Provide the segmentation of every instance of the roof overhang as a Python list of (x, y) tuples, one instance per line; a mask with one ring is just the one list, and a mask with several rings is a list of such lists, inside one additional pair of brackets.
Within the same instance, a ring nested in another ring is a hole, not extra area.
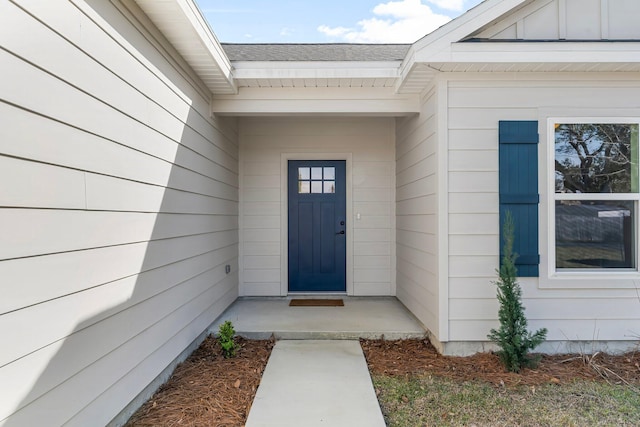
[(476, 7), (416, 42), (410, 49), (401, 66), (401, 75), (397, 89), (399, 93), (411, 92), (427, 86), (441, 72), (469, 73), (488, 72), (494, 73), (507, 72), (640, 72), (640, 43), (636, 41), (581, 41), (549, 40), (521, 41), (470, 40), (469, 38), (480, 29), (497, 21), (504, 15), (530, 6), (533, 0), (485, 0)]
[(434, 53), (423, 51), (416, 54), (414, 61), (424, 63), (437, 63), (441, 62), (458, 63), (534, 63), (609, 63), (613, 64), (620, 63), (640, 62), (640, 42), (605, 42), (601, 41), (591, 42), (545, 41), (525, 42), (527, 41), (503, 42), (490, 42), (463, 42), (451, 43), (450, 48), (445, 51)]
[(149, 18), (197, 74), (213, 94), (232, 94), (238, 92), (232, 74), (232, 66), (222, 47), (193, 0), (134, 0)]
[(412, 60), (410, 69), (405, 69), (404, 76), (398, 90), (402, 92), (410, 91), (414, 88), (424, 86), (440, 72), (462, 73), (541, 72), (549, 73), (554, 72), (640, 72), (640, 42), (568, 42), (564, 41), (508, 42), (463, 42), (451, 43), (449, 49), (435, 53), (426, 51), (416, 52)]
[(522, 7), (531, 0), (485, 0), (475, 7), (462, 15), (446, 24), (414, 43), (410, 49), (403, 63), (403, 69), (410, 70), (415, 62), (425, 62), (425, 56), (432, 54), (438, 54), (448, 51), (453, 43), (459, 42), (475, 31), (484, 26), (515, 9)]

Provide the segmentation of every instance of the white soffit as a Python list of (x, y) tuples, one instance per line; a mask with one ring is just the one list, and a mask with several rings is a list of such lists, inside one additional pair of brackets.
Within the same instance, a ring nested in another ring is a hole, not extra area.
[(368, 62), (360, 61), (310, 61), (306, 62), (300, 61), (234, 61), (234, 77), (239, 87), (263, 87), (276, 88), (299, 87), (317, 87), (324, 88), (331, 87), (366, 88), (395, 87), (398, 81), (400, 61), (372, 61)]
[(238, 92), (233, 79), (231, 64), (219, 42), (209, 27), (193, 0), (134, 0), (137, 4), (199, 76), (213, 94), (233, 94)]

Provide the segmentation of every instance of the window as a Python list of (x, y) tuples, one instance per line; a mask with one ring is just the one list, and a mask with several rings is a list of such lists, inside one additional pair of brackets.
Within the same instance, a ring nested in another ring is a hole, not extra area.
[(322, 193), (326, 194), (331, 193), (335, 193), (335, 167), (298, 167), (298, 193), (302, 194), (317, 193)]
[(554, 145), (553, 166), (555, 245), (555, 271), (638, 270), (637, 232), (639, 191), (638, 162), (638, 142), (639, 124), (633, 122), (565, 120), (567, 121), (551, 121)]

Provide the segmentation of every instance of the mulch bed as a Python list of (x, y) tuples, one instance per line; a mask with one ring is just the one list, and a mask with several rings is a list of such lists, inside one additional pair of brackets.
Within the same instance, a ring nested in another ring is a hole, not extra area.
[(599, 380), (632, 385), (640, 385), (640, 350), (622, 355), (611, 355), (597, 352), (594, 356), (573, 354), (563, 355), (543, 355), (536, 369), (524, 369), (519, 373), (507, 373), (495, 353), (480, 353), (466, 357), (441, 356), (428, 340), (406, 340), (400, 341), (360, 340), (371, 373), (392, 376), (404, 376), (416, 374), (432, 375), (462, 381), (483, 381), (499, 386), (515, 386), (522, 385), (533, 386), (551, 383), (560, 384), (580, 379), (585, 380)]
[[(275, 341), (271, 340), (254, 341), (236, 338), (240, 348), (235, 358), (224, 359), (219, 345), (213, 337), (208, 337), (199, 348), (187, 360), (177, 367), (171, 379), (144, 405), (131, 418), (127, 426), (199, 426), (239, 427), (244, 425), (263, 372)], [(583, 355), (544, 355), (536, 369), (525, 369), (518, 374), (505, 372), (497, 355), (492, 353), (481, 353), (467, 357), (441, 356), (427, 340), (406, 340), (396, 341), (374, 340), (360, 340), (371, 373), (390, 376), (430, 375), (448, 378), (459, 381), (485, 381), (499, 387), (507, 387), (523, 385), (531, 386), (568, 383), (575, 380), (589, 380), (628, 384), (633, 387), (640, 387), (640, 351), (619, 355), (597, 354), (593, 356)]]
[(223, 358), (220, 346), (215, 338), (209, 336), (191, 356), (176, 368), (170, 380), (157, 391), (130, 419), (126, 426), (155, 426), (232, 427), (243, 426), (245, 422), (272, 348), (275, 343), (273, 340), (248, 340), (238, 337), (235, 342), (240, 345), (236, 357), (227, 359)]

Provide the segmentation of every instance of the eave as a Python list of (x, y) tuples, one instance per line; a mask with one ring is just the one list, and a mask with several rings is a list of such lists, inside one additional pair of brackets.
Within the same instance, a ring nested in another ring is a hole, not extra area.
[(607, 73), (640, 72), (640, 42), (598, 41), (516, 41), (501, 42), (491, 41), (489, 42), (461, 42), (451, 43), (450, 48), (439, 52), (423, 51), (413, 52), (411, 67), (403, 70), (402, 84), (397, 87), (400, 93), (409, 92), (429, 84), (438, 73), (577, 73), (598, 72)]
[(134, 0), (165, 37), (198, 75), (213, 94), (232, 94), (237, 92), (237, 88), (233, 78), (231, 64), (218, 40), (195, 4), (192, 0)]

